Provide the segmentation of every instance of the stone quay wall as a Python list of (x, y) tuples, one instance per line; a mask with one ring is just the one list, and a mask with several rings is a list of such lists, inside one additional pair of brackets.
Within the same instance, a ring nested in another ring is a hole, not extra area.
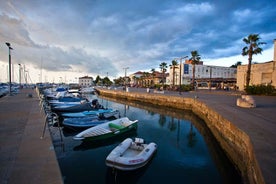
[(249, 136), (233, 124), (198, 99), (194, 98), (186, 98), (174, 96), (169, 96), (157, 94), (145, 93), (139, 93), (133, 92), (129, 93), (124, 91), (109, 90), (103, 89), (97, 89), (98, 93), (103, 96), (147, 103), (155, 105), (165, 106), (167, 107), (188, 110), (190, 110), (205, 121), (205, 123), (219, 143), (221, 147), (225, 152), (228, 157), (233, 163), (240, 172), (243, 178), (243, 183), (256, 184), (263, 184), (265, 183), (256, 159), (251, 141), (250, 140)]

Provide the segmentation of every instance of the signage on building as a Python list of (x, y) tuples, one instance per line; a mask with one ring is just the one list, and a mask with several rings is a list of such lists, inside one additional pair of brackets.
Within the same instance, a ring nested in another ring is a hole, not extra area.
[(189, 64), (184, 64), (184, 74), (189, 74)]

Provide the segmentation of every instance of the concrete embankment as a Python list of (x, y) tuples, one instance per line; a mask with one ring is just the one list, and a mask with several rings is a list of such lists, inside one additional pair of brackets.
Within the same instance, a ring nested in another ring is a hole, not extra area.
[(260, 168), (256, 158), (252, 144), (250, 138), (247, 134), (217, 112), (206, 104), (206, 103), (197, 98), (188, 97), (168, 95), (148, 93), (128, 92), (112, 90), (97, 89), (100, 95), (109, 97), (125, 99), (133, 101), (137, 101), (166, 107), (181, 109), (190, 110), (201, 118), (205, 121), (207, 126), (213, 134), (226, 154), (229, 158), (235, 165), (241, 173), (244, 183), (257, 184), (264, 184), (265, 182)]

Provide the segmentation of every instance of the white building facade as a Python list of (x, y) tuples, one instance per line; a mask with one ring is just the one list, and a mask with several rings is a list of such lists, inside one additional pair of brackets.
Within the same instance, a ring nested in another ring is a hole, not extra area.
[[(206, 83), (206, 84), (211, 81), (211, 83), (217, 83), (234, 81), (235, 83), (237, 74), (237, 69), (235, 68), (219, 66), (203, 65), (204, 64), (200, 65), (195, 65), (195, 80), (198, 84), (201, 83)], [(179, 65), (175, 67), (175, 74), (174, 85), (185, 85), (190, 84), (192, 80), (193, 75), (192, 68), (192, 64), (190, 64), (182, 63), (181, 68), (181, 76), (180, 73)], [(167, 79), (167, 81), (169, 85), (173, 85), (173, 67), (170, 67), (169, 72), (169, 76)]]
[(79, 85), (82, 86), (88, 86), (86, 87), (91, 86), (94, 84), (93, 81), (93, 77), (85, 76), (84, 77), (80, 77), (79, 80)]

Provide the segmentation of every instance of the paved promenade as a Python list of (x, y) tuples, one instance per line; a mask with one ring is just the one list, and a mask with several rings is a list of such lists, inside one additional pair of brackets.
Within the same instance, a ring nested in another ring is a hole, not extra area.
[[(240, 96), (238, 93), (229, 91), (219, 91), (199, 90), (195, 92), (182, 92), (180, 96), (179, 92), (165, 91), (164, 95), (173, 96), (179, 96), (193, 98), (196, 96), (199, 100), (203, 102), (230, 121), (236, 126), (247, 134), (250, 138), (254, 148), (256, 157), (258, 161), (260, 167), (266, 184), (276, 184), (276, 173), (275, 175), (276, 167), (276, 96), (253, 96), (256, 102), (257, 108), (242, 108), (236, 106), (236, 99)], [(129, 92), (138, 92), (145, 93), (147, 89), (135, 88), (129, 88)]]
[[(47, 129), (43, 139), (40, 138), (42, 134), (44, 123), (44, 113), (40, 112), (39, 101), (38, 97), (33, 89), (22, 89), (19, 94), (12, 96), (7, 96), (0, 98), (0, 184), (58, 184), (63, 183), (61, 174), (50, 135)], [(27, 97), (29, 93), (33, 94), (33, 98)]]

